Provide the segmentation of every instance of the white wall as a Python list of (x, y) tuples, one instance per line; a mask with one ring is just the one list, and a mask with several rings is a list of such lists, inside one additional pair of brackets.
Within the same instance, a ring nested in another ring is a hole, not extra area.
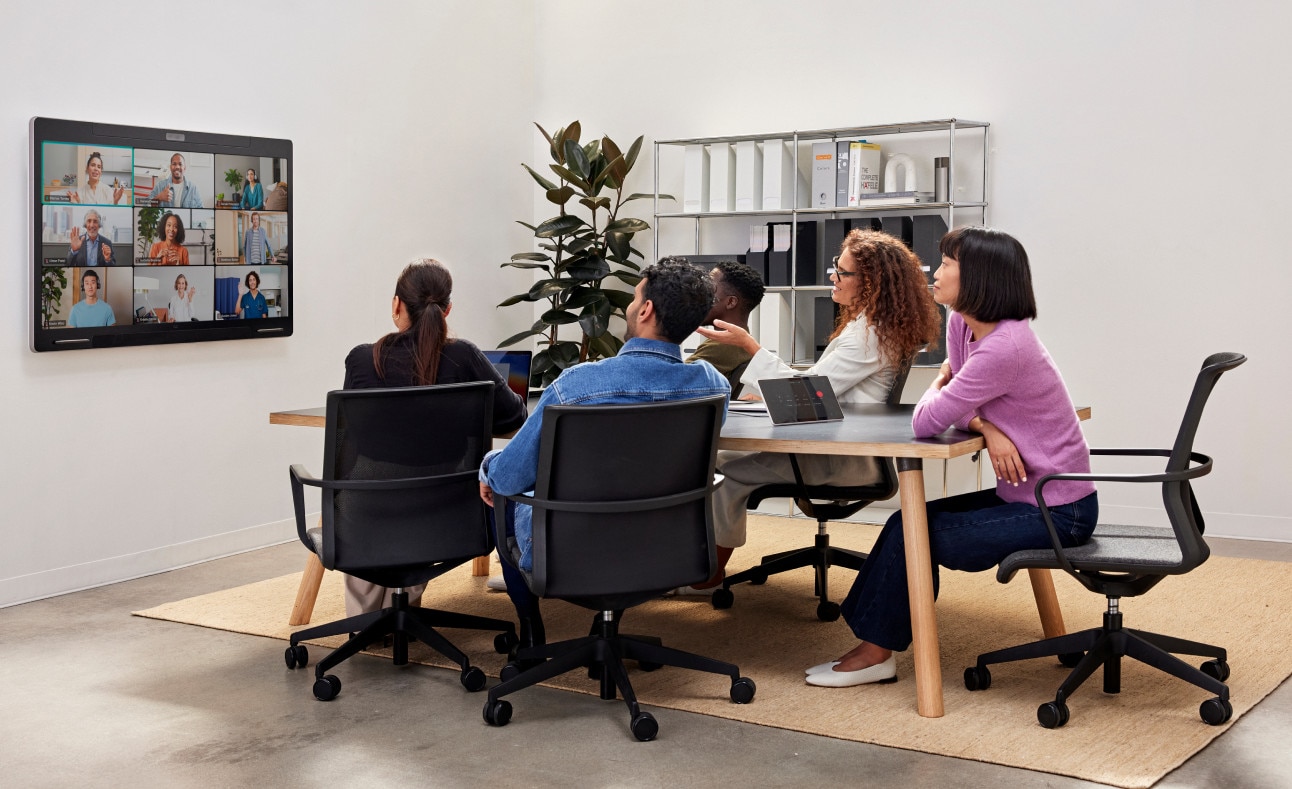
[[(455, 267), (455, 331), (488, 345), (529, 325), (524, 309), (495, 310), (492, 305), (525, 286), (525, 275), (496, 266), (529, 243), (516, 218), (548, 215), (517, 163), (547, 161), (533, 119), (552, 129), (578, 117), (587, 132), (631, 140), (833, 127), (956, 116), (993, 122), (992, 223), (1019, 236), (1031, 253), (1041, 311), (1037, 328), (1064, 372), (1075, 399), (1096, 409), (1086, 431), (1095, 445), (1160, 445), (1171, 441), (1196, 367), (1213, 350), (1242, 350), (1252, 360), (1220, 382), (1197, 443), (1218, 458), (1215, 473), (1197, 487), (1212, 533), (1292, 540), (1292, 520), (1279, 490), (1292, 473), (1290, 420), (1261, 401), (1292, 386), (1281, 308), (1292, 283), (1280, 238), (1287, 206), (1289, 102), (1276, 81), (1292, 71), (1285, 35), (1292, 13), (1276, 2), (1088, 2), (1083, 4), (735, 0), (403, 2), (332, 6), (232, 1), (217, 9), (122, 0), (108, 16), (90, 3), (10, 4), (0, 36), (0, 168), (11, 175), (0, 193), (0, 287), (5, 384), (0, 390), (5, 547), (0, 553), (0, 605), (163, 569), (290, 537), (287, 464), (320, 462), (321, 431), (267, 425), (267, 410), (315, 405), (340, 381), (344, 351), (385, 331), (393, 277), (410, 256), (434, 254)], [(28, 350), (27, 119), (34, 115), (293, 138), (297, 334), (291, 339), (32, 355)], [(139, 88), (88, 101), (102, 77), (85, 56), (50, 56), (78, 12), (95, 19), (115, 50), (133, 52), (185, 29), (202, 29), (202, 45), (245, 68), (246, 19), (275, 34), (253, 44), (263, 59), (244, 80), (223, 71), (202, 79), (207, 100), (166, 107), (155, 96), (167, 69), (141, 68)], [(1153, 498), (1105, 491), (1104, 507), (1128, 519), (1154, 520)], [(249, 105), (247, 91), (273, 90), (273, 116), (225, 111)], [(649, 145), (630, 190), (650, 189)]]
[[(1292, 111), (1286, 92), (1272, 87), (1292, 70), (1292, 50), (1283, 39), (1292, 19), (1288, 5), (1274, 2), (953, 2), (779, 2), (775, 0), (605, 2), (571, 0), (542, 6), (536, 18), (540, 62), (536, 90), (542, 119), (555, 125), (579, 116), (585, 127), (658, 139), (825, 128), (951, 117), (990, 121), (993, 147), (991, 222), (1019, 237), (1030, 253), (1040, 309), (1037, 329), (1064, 373), (1075, 400), (1095, 407), (1086, 431), (1093, 446), (1163, 446), (1173, 441), (1190, 385), (1204, 356), (1222, 350), (1242, 351), (1251, 360), (1219, 382), (1196, 445), (1217, 458), (1215, 472), (1196, 486), (1211, 533), (1292, 540), (1292, 521), (1282, 488), (1292, 473), (1292, 423), (1281, 404), (1292, 384), (1284, 309), (1292, 278), (1284, 242), (1292, 167), (1285, 152)], [(1132, 494), (1106, 487), (1100, 498), (1106, 512), (1134, 521), (1160, 522), (1152, 491)], [(586, 51), (563, 43), (582, 40), (612, 41), (613, 55), (590, 69)]]
[[(321, 466), (322, 431), (268, 425), (269, 410), (313, 406), (341, 383), (345, 351), (389, 331), (389, 301), (396, 273), (413, 256), (434, 255), (455, 272), (454, 331), (487, 346), (529, 324), (528, 315), (497, 312), (492, 306), (527, 283), (524, 275), (497, 266), (526, 243), (526, 232), (512, 221), (530, 215), (528, 180), (517, 164), (531, 145), (533, 8), (532, 2), (383, 2), (322, 7), (312, 3), (158, 4), (123, 0), (106, 15), (101, 5), (81, 2), (9, 4), (0, 37), (0, 169), (8, 175), (0, 191), (0, 367), (0, 421), (4, 548), (0, 552), (0, 605), (144, 574), (292, 537), (287, 465)], [(296, 334), (287, 339), (36, 354), (29, 352), (28, 118), (37, 116), (289, 138), (294, 141)], [(138, 76), (99, 91), (107, 66), (83, 52), (85, 24), (69, 39), (69, 20), (94, 20), (94, 35), (116, 53), (143, 53), (181, 31), (202, 31), (184, 45), (198, 51), (197, 64), (226, 57), (229, 67), (198, 74), (121, 61), (112, 73)], [(204, 100), (163, 103), (163, 84), (199, 82)], [(248, 31), (275, 31), (251, 42)]]

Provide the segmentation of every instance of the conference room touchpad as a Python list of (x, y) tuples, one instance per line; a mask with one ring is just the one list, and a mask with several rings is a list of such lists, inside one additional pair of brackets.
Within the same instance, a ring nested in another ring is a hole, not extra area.
[(843, 414), (828, 378), (824, 376), (795, 376), (797, 377), (758, 380), (758, 384), (772, 422), (777, 425), (843, 420)]

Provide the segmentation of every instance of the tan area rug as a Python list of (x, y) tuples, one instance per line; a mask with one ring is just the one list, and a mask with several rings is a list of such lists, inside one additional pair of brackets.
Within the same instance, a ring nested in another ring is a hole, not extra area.
[[(801, 570), (773, 577), (765, 586), (738, 585), (732, 609), (715, 612), (706, 598), (666, 598), (632, 609), (625, 616), (624, 631), (661, 636), (667, 645), (734, 662), (757, 683), (757, 698), (749, 705), (730, 703), (727, 678), (672, 668), (646, 673), (630, 668), (633, 683), (643, 703), (827, 736), (1061, 774), (1126, 787), (1148, 787), (1228, 729), (1202, 723), (1197, 706), (1211, 694), (1128, 660), (1123, 663), (1123, 691), (1117, 695), (1103, 695), (1098, 673), (1070, 699), (1071, 721), (1059, 730), (1045, 730), (1036, 723), (1036, 706), (1050, 699), (1067, 672), (1056, 661), (1038, 660), (993, 667), (993, 685), (988, 691), (971, 693), (963, 688), (962, 671), (983, 652), (1040, 638), (1040, 625), (1025, 573), (1008, 585), (997, 584), (992, 573), (969, 574), (943, 571), (938, 616), (946, 715), (938, 720), (917, 716), (911, 652), (898, 655), (899, 683), (827, 690), (804, 685), (802, 669), (842, 654), (856, 642), (845, 624), (817, 621), (810, 572)], [(1229, 650), (1231, 699), (1236, 720), (1292, 674), (1292, 615), (1269, 591), (1292, 587), (1292, 564), (1215, 557), (1190, 575), (1168, 579), (1144, 597), (1121, 601), (1127, 626), (1223, 645)], [(284, 639), (299, 573), (137, 611), (142, 616)], [(431, 583), (425, 605), (507, 619), (514, 615), (505, 593), (488, 591), (466, 565)], [(754, 563), (763, 554), (810, 544), (816, 527), (812, 521), (751, 515), (749, 544), (735, 554), (733, 571)], [(1055, 579), (1069, 631), (1098, 626), (1105, 602), (1060, 572)], [(549, 641), (586, 635), (592, 612), (556, 601), (543, 602)], [(504, 659), (492, 651), (493, 634), (450, 629), (446, 634), (485, 671), (495, 676)], [(315, 624), (343, 617), (340, 575), (327, 573), (313, 615)], [(838, 523), (831, 528), (834, 544), (864, 550), (872, 544), (879, 527)], [(572, 672), (549, 683), (554, 687), (596, 694), (596, 685), (582, 672)], [(841, 600), (855, 574), (839, 567), (831, 571), (832, 599)], [(410, 658), (432, 665), (450, 665), (419, 643), (411, 646)], [(509, 697), (515, 708), (514, 725), (525, 725), (524, 691)]]

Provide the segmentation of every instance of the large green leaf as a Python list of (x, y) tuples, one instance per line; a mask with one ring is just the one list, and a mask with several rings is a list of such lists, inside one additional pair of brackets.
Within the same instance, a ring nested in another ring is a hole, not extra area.
[(610, 233), (630, 233), (642, 232), (650, 229), (650, 225), (643, 220), (631, 217), (618, 219), (606, 226), (603, 232)]
[[(534, 126), (535, 125), (543, 135), (545, 139), (549, 144), (549, 147), (553, 142), (553, 136), (546, 131), (541, 125), (535, 122)], [(559, 135), (563, 130), (558, 130)]]
[(570, 253), (582, 252), (595, 244), (597, 240), (597, 236), (590, 233), (589, 234), (580, 236), (568, 241), (565, 245), (566, 251)]
[(589, 176), (589, 160), (581, 146), (576, 141), (566, 140), (564, 148), (566, 169), (574, 173), (580, 179), (587, 183)]
[(506, 339), (498, 344), (498, 348), (503, 348), (508, 347), (527, 338), (544, 333), (540, 331), (527, 330), (516, 334)]
[(614, 142), (607, 136), (602, 138), (602, 147), (606, 152), (607, 157), (610, 161), (607, 168), (618, 182), (622, 183), (628, 173), (629, 165), (623, 156), (622, 152)]
[(586, 198), (582, 198), (577, 202), (591, 210), (608, 210), (611, 205), (611, 201), (608, 197), (600, 196), (593, 199)]
[(534, 284), (528, 294), (528, 300), (532, 301), (552, 296), (577, 285), (577, 282), (571, 279), (545, 279)]
[(565, 167), (555, 164), (549, 165), (550, 169), (563, 179), (574, 184), (584, 191), (590, 191), (590, 185), (585, 178), (578, 175)]
[(582, 146), (585, 157), (591, 163), (600, 158), (600, 141), (595, 139)]
[(552, 267), (548, 264), (513, 260), (502, 264), (503, 267), (513, 267), (521, 269), (541, 269), (550, 273)]
[(611, 272), (611, 268), (603, 258), (590, 254), (566, 267), (565, 272), (571, 278), (586, 282), (601, 280)]
[(566, 299), (566, 310), (577, 310), (581, 307), (587, 306), (591, 303), (598, 303), (606, 300), (606, 292), (599, 288), (580, 288)]
[(626, 292), (610, 288), (606, 288), (599, 291), (617, 310), (626, 310), (631, 303), (635, 296), (635, 293)]
[(590, 358), (606, 358), (616, 356), (623, 345), (622, 340), (608, 332), (597, 337), (591, 338), (589, 342), (590, 349), (595, 352), (595, 355), (590, 355)]
[(567, 126), (563, 131), (561, 135), (561, 140), (562, 150), (564, 147), (564, 143), (568, 141), (578, 142), (581, 135), (581, 123), (577, 120)]
[(614, 271), (609, 275), (635, 288), (642, 278), (640, 275), (625, 271)]
[(600, 303), (587, 305), (582, 311), (579, 317), (579, 323), (585, 334), (591, 337), (598, 337), (607, 331), (610, 318), (614, 311), (610, 302), (607, 300)]
[(573, 323), (579, 320), (579, 316), (573, 313), (560, 309), (553, 309), (545, 312), (541, 315), (540, 320), (549, 325), (564, 325)]
[(575, 194), (575, 190), (568, 185), (564, 185), (559, 188), (551, 188), (546, 191), (546, 196), (549, 202), (563, 206)]
[(511, 257), (512, 261), (526, 260), (533, 261), (545, 261), (549, 262), (553, 259), (548, 255), (542, 253), (530, 252), (515, 253)]
[(535, 228), (535, 226), (529, 223), (517, 219), (517, 223), (533, 231)]
[(497, 305), (499, 307), (505, 307), (514, 305), (523, 302), (531, 302), (536, 300), (527, 293), (512, 296)]
[(569, 234), (581, 226), (587, 225), (585, 221), (579, 217), (569, 214), (551, 218), (538, 225), (534, 230), (535, 236), (541, 238), (551, 238)]
[[(633, 194), (625, 198), (621, 202), (621, 204), (626, 203), (633, 200), (654, 198), (656, 196), (652, 193), (633, 193)], [(662, 193), (658, 195), (661, 200), (676, 200), (672, 195)]]
[(622, 157), (617, 157), (607, 163), (604, 169), (593, 179), (593, 187), (599, 187), (604, 183), (617, 189), (617, 184), (622, 181), (623, 175), (619, 173), (618, 169), (622, 169), (623, 163)]
[(643, 141), (643, 136), (639, 136), (632, 144), (628, 152), (625, 156), (628, 170), (631, 170), (637, 159), (641, 149)]
[(549, 356), (557, 367), (564, 369), (578, 363), (581, 349), (580, 344), (576, 342), (561, 342), (548, 348), (548, 352)]
[(540, 186), (546, 190), (552, 190), (557, 188), (556, 184), (553, 183), (525, 164), (521, 165), (528, 171), (533, 178)]
[(626, 260), (630, 255), (630, 237), (622, 233), (612, 232), (608, 232), (605, 237), (607, 247), (618, 260)]

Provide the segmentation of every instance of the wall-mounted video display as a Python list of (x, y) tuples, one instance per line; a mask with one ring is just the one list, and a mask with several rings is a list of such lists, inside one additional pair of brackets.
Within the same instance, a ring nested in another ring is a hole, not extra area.
[(211, 340), (281, 337), (292, 334), (292, 143), (288, 140), (34, 118), (31, 123), (34, 225), (33, 230), (32, 349), (38, 351)]

